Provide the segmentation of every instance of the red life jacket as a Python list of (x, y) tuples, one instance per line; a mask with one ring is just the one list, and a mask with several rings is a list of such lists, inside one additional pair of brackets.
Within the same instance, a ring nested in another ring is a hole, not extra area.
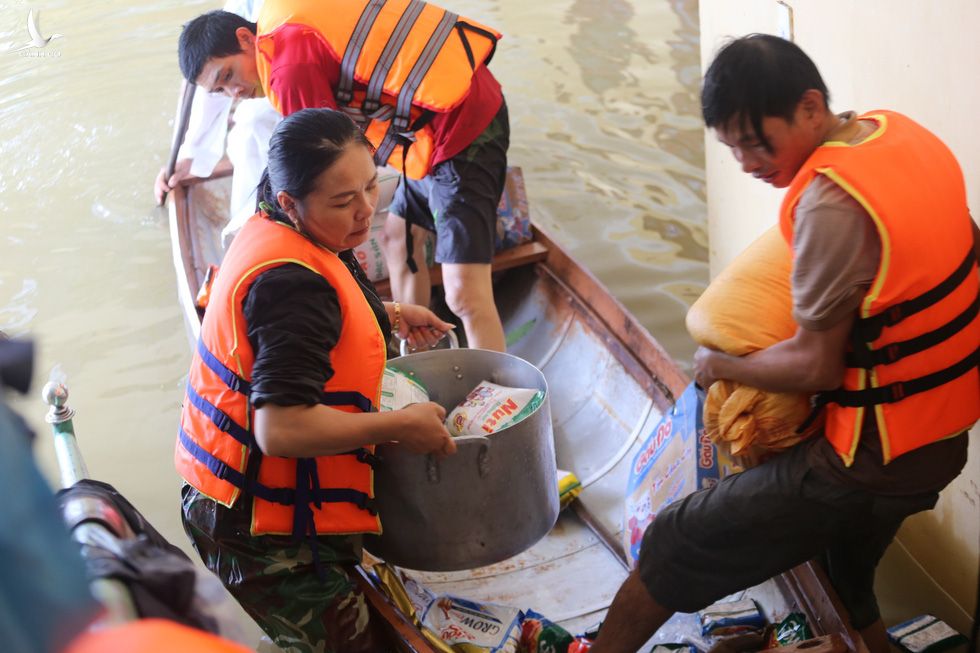
[(969, 429), (980, 417), (980, 374), (977, 369), (980, 331), (977, 265), (962, 173), (952, 153), (937, 137), (902, 114), (880, 110), (860, 117), (877, 122), (878, 129), (858, 145), (835, 142), (824, 143), (812, 154), (795, 177), (783, 199), (780, 222), (783, 235), (792, 246), (795, 210), (802, 193), (818, 173), (825, 176), (851, 195), (873, 219), (883, 248), (877, 274), (862, 302), (852, 334), (846, 370), (841, 389), (817, 395), (817, 405), (826, 405), (826, 435), (847, 466), (852, 463), (859, 440), (865, 410), (873, 410), (880, 436), (885, 464), (902, 454)]
[[(287, 263), (299, 264), (323, 276), (337, 292), (343, 322), (340, 340), (329, 355), (334, 374), (324, 385), (321, 403), (351, 413), (376, 411), (387, 348), (376, 318), (359, 285), (338, 255), (314, 244), (292, 229), (258, 214), (247, 222), (226, 254), (213, 287), (190, 372), (175, 456), (177, 470), (188, 483), (219, 503), (231, 508), (244, 492), (253, 497), (252, 534), (332, 534), (381, 533), (381, 525), (373, 510), (373, 446), (337, 455), (298, 459), (260, 455), (251, 430), (252, 414), (249, 396), (254, 360), (242, 306), (250, 286), (262, 272)], [(256, 468), (254, 456), (262, 457)]]

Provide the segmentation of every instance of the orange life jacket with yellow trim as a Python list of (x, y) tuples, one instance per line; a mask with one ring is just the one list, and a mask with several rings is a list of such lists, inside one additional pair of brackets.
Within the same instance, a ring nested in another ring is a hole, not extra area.
[(175, 456), (177, 470), (188, 483), (219, 503), (231, 508), (244, 493), (252, 496), (252, 534), (322, 534), (380, 533), (381, 525), (373, 510), (373, 446), (337, 455), (297, 459), (261, 455), (251, 432), (252, 414), (249, 396), (254, 360), (242, 306), (251, 285), (262, 272), (287, 263), (299, 264), (323, 276), (337, 292), (343, 322), (339, 341), (329, 354), (333, 375), (324, 385), (321, 403), (346, 412), (366, 412), (376, 410), (386, 358), (386, 344), (374, 313), (355, 279), (339, 256), (313, 243), (292, 229), (258, 214), (248, 221), (229, 248), (216, 278), (190, 371)]
[(256, 66), (266, 96), (281, 114), (283, 106), (270, 85), (275, 58), (275, 31), (285, 25), (305, 25), (319, 35), (340, 66), (341, 76), (334, 94), (340, 108), (354, 117), (376, 148), (377, 165), (389, 164), (418, 180), (429, 173), (434, 147), (432, 130), (427, 124), (431, 112), (445, 113), (459, 106), (468, 95), (475, 67), (489, 62), (501, 33), (429, 3), (416, 0), (270, 0), (265, 3), (258, 19)]
[(878, 110), (860, 117), (877, 123), (876, 131), (857, 145), (826, 142), (809, 157), (791, 183), (782, 204), (780, 220), (784, 237), (792, 246), (795, 210), (803, 192), (818, 173), (836, 183), (862, 206), (874, 222), (881, 244), (881, 260), (875, 277), (860, 306), (851, 338), (843, 384), (838, 390), (817, 395), (816, 406), (826, 405), (826, 435), (847, 466), (853, 462), (866, 409), (874, 410), (885, 463), (902, 454), (969, 429), (980, 417), (980, 374), (977, 367), (980, 330), (977, 265), (962, 173), (951, 151), (934, 135), (902, 114)]

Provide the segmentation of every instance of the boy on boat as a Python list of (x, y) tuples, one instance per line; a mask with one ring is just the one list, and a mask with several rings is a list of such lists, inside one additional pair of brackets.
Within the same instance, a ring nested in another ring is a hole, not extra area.
[(872, 653), (885, 653), (889, 647), (873, 589), (875, 568), (906, 516), (934, 507), (940, 492), (961, 472), (967, 457), (967, 432), (980, 416), (978, 286), (977, 257), (980, 235), (968, 212), (962, 173), (950, 150), (933, 134), (903, 115), (889, 111), (831, 113), (827, 89), (814, 63), (793, 43), (770, 35), (750, 35), (725, 45), (707, 71), (702, 90), (703, 119), (749, 175), (786, 191), (779, 217), (781, 229), (795, 256), (791, 282), (796, 334), (788, 340), (741, 358), (702, 348), (695, 355), (695, 379), (704, 389), (720, 378), (771, 391), (815, 393), (815, 404), (826, 413), (823, 434), (801, 443), (785, 453), (668, 506), (654, 519), (644, 536), (639, 563), (618, 592), (592, 652), (636, 651), (675, 611), (692, 612), (811, 559), (820, 558), (852, 621)]
[[(192, 176), (202, 178), (210, 177), (225, 152), (233, 166), (229, 222), (222, 231), (226, 246), (234, 234), (255, 211), (257, 186), (262, 173), (266, 166), (268, 143), (273, 129), (281, 117), (265, 98), (248, 99), (235, 102), (229, 97), (196, 89), (191, 105), (186, 132), (180, 145), (173, 173), (168, 178), (166, 169), (161, 168), (154, 184), (154, 194), (158, 204), (162, 202), (164, 195), (172, 190), (183, 180)], [(222, 9), (252, 21), (256, 20), (261, 7), (261, 0), (228, 0)], [(233, 111), (232, 126), (229, 130), (229, 114)]]
[(272, 0), (265, 3), (256, 24), (228, 12), (212, 11), (186, 24), (179, 41), (180, 66), (186, 79), (210, 92), (238, 98), (266, 97), (284, 117), (309, 106), (342, 109), (355, 119), (377, 149), (375, 160), (380, 165), (388, 163), (403, 173), (385, 224), (386, 255), (394, 299), (427, 305), (432, 291), (422, 246), (415, 247), (427, 230), (437, 233), (435, 260), (441, 263), (447, 306), (461, 319), (470, 347), (504, 351), (503, 328), (493, 300), (490, 263), (493, 256), (496, 210), (504, 186), (509, 130), (507, 110), (499, 84), (486, 67), (500, 35), (488, 28), (427, 3), (415, 1), (408, 4), (331, 0)]

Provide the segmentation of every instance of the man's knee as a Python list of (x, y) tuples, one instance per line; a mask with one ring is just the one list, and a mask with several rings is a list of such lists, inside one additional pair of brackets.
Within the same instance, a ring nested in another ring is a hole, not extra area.
[(446, 304), (453, 313), (461, 318), (489, 316), (497, 311), (494, 306), (492, 284), (489, 265), (475, 264), (445, 264), (443, 267), (444, 285)]
[(385, 251), (390, 255), (401, 255), (403, 259), (406, 254), (406, 246), (405, 221), (402, 217), (392, 213), (389, 213), (386, 218), (384, 228), (381, 232), (381, 244)]

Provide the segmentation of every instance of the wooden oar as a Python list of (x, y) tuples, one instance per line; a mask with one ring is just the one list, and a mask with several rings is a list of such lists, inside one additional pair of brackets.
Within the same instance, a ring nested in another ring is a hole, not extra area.
[[(165, 178), (167, 181), (174, 173), (180, 148), (183, 143), (189, 120), (194, 93), (197, 85), (189, 83), (185, 80), (183, 83), (183, 89), (182, 98), (180, 103), (178, 123), (175, 130), (168, 164), (166, 169)], [(162, 196), (159, 206), (164, 206), (167, 198), (167, 191)]]

